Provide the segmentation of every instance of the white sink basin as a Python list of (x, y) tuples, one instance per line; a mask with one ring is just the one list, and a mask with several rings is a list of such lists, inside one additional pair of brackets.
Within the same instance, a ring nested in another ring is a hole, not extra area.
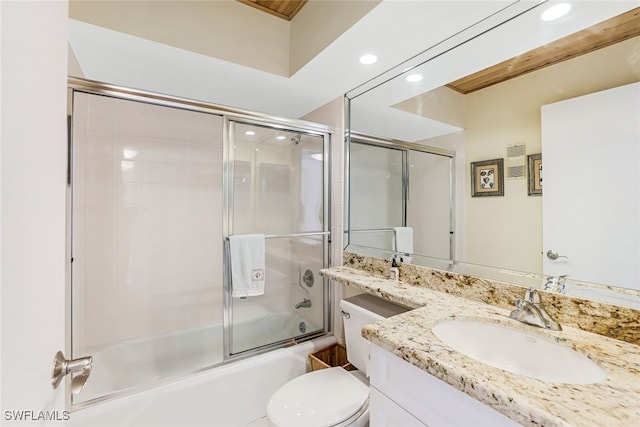
[(497, 368), (513, 373), (536, 378), (541, 380), (558, 383), (585, 384), (595, 383), (606, 379), (606, 374), (599, 366), (583, 355), (562, 344), (506, 326), (479, 320), (457, 319), (440, 323), (432, 328), (433, 333), (442, 341), (457, 351), (477, 360)]

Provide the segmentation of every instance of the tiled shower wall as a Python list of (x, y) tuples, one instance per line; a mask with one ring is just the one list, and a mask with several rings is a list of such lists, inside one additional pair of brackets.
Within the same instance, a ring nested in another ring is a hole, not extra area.
[(222, 322), (222, 258), (222, 118), (218, 116), (76, 92), (74, 100), (73, 169), (73, 318), (74, 349), (85, 349), (139, 337), (147, 337)]

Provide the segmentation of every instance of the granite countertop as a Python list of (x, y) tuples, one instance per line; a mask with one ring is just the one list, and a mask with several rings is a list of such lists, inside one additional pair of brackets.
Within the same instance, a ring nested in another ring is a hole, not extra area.
[[(520, 423), (524, 425), (567, 426), (623, 426), (640, 425), (640, 346), (570, 327), (563, 327), (563, 331), (550, 331), (520, 323), (509, 318), (509, 310), (405, 283), (388, 280), (363, 271), (345, 267), (322, 269), (320, 275), (414, 310), (366, 326), (361, 333), (365, 338)], [(590, 358), (606, 372), (607, 378), (599, 383), (582, 385), (547, 382), (494, 368), (460, 353), (443, 343), (432, 333), (431, 328), (439, 322), (459, 317), (480, 319), (506, 325), (524, 332), (560, 342)]]

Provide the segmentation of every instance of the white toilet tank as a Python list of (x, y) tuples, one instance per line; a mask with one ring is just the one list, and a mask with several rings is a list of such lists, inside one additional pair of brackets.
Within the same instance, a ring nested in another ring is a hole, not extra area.
[(399, 306), (367, 294), (362, 294), (342, 300), (340, 304), (343, 315), (345, 338), (345, 343), (347, 351), (347, 357), (350, 363), (368, 376), (369, 356), (369, 350), (370, 342), (361, 337), (361, 331), (364, 325), (368, 324), (408, 311), (408, 309)]

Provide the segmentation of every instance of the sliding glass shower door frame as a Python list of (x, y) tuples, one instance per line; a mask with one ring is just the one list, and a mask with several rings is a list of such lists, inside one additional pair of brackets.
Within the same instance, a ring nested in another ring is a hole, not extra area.
[(228, 238), (234, 231), (234, 197), (233, 190), (234, 186), (236, 151), (236, 138), (234, 124), (243, 125), (252, 125), (284, 132), (293, 132), (322, 138), (323, 143), (322, 156), (322, 168), (323, 172), (322, 187), (322, 229), (267, 237), (276, 238), (320, 237), (322, 241), (322, 264), (324, 269), (330, 265), (330, 246), (331, 242), (330, 233), (330, 182), (331, 135), (327, 127), (319, 127), (313, 123), (289, 121), (283, 123), (252, 118), (227, 116), (224, 123), (223, 158), (223, 168), (224, 179), (223, 192), (223, 236), (225, 236), (224, 283), (225, 292), (224, 333), (224, 360), (236, 360), (265, 352), (280, 347), (315, 338), (331, 331), (331, 315), (333, 303), (330, 296), (328, 280), (318, 277), (322, 282), (324, 311), (323, 316), (323, 332), (301, 333), (299, 337), (290, 338), (259, 346), (249, 350), (237, 352), (233, 352), (233, 300), (231, 294), (231, 280), (230, 276), (231, 266), (228, 248)]
[[(222, 200), (222, 236), (228, 236), (230, 219), (228, 205), (229, 198), (228, 173), (232, 171), (233, 150), (230, 150), (230, 125), (232, 121), (253, 124), (320, 136), (323, 141), (323, 187), (322, 191), (323, 209), (323, 228), (312, 234), (321, 236), (323, 244), (322, 265), (328, 267), (330, 260), (330, 165), (330, 138), (332, 129), (330, 127), (300, 120), (290, 119), (221, 106), (205, 102), (133, 89), (110, 84), (78, 78), (70, 77), (68, 81), (68, 113), (69, 133), (68, 156), (67, 209), (67, 254), (65, 262), (67, 272), (66, 285), (66, 338), (65, 354), (72, 358), (87, 355), (74, 353), (73, 338), (73, 314), (72, 305), (74, 300), (72, 279), (73, 265), (72, 231), (73, 227), (73, 187), (72, 183), (73, 165), (73, 102), (75, 94), (88, 94), (187, 111), (214, 115), (222, 118), (222, 173), (223, 177)], [(129, 388), (112, 391), (101, 396), (84, 401), (73, 400), (68, 386), (66, 395), (67, 405), (73, 410), (77, 410), (119, 397), (151, 389), (168, 382), (224, 365), (237, 359), (253, 356), (273, 349), (331, 333), (331, 312), (333, 304), (328, 287), (328, 280), (317, 277), (316, 286), (323, 288), (323, 319), (322, 332), (302, 336), (298, 339), (274, 343), (268, 346), (233, 357), (229, 354), (227, 346), (222, 352), (222, 362), (212, 361), (172, 376), (166, 376), (139, 383)], [(225, 334), (228, 332), (228, 313), (224, 311), (222, 321)], [(224, 276), (222, 302), (226, 305), (227, 279)], [(225, 259), (212, 259), (211, 262), (220, 262), (226, 275)], [(225, 335), (222, 346), (228, 345), (228, 339)], [(216, 243), (224, 249), (224, 240)]]

